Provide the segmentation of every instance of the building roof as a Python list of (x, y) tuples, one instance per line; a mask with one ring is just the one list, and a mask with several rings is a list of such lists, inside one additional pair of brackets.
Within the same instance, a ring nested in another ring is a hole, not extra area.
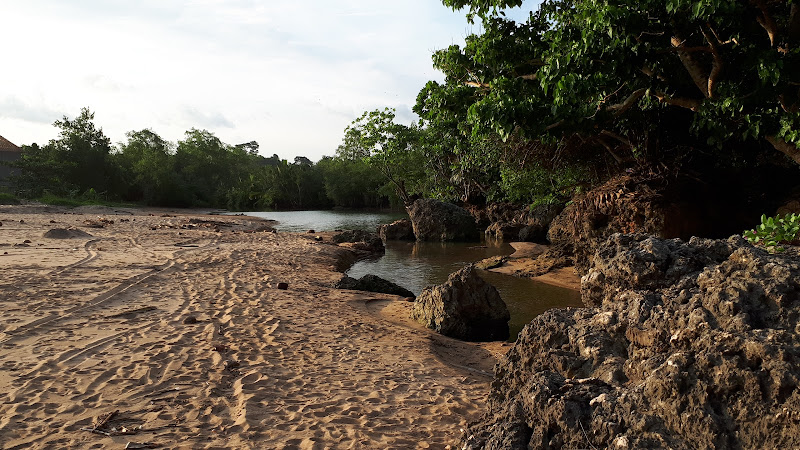
[(21, 152), (21, 148), (12, 143), (6, 139), (4, 137), (0, 136), (0, 151), (13, 152)]

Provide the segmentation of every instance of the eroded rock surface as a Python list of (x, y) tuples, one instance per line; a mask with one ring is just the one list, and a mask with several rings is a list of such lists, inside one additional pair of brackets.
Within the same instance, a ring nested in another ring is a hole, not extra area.
[(424, 241), (476, 241), (480, 240), (480, 234), (474, 218), (464, 209), (452, 204), (432, 199), (418, 199), (407, 209), (413, 226), (413, 230), (417, 240)]
[(509, 336), (509, 327), (510, 313), (495, 287), (483, 280), (477, 273), (474, 266), (470, 265), (450, 275), (444, 284), (425, 288), (415, 301), (412, 311), (412, 317), (427, 327), (445, 335), (459, 339), (473, 341), (506, 340)]
[(538, 317), (521, 332), (516, 343), (497, 366), (487, 414), (464, 435), (464, 448), (510, 449), (524, 448), (795, 448), (800, 446), (800, 287), (800, 261), (796, 257), (768, 254), (736, 237), (725, 240), (692, 239), (688, 242), (617, 234), (600, 245), (582, 282), (582, 295), (589, 308), (552, 310)]
[(333, 236), (331, 240), (335, 243), (359, 252), (383, 253), (385, 249), (383, 242), (377, 234), (361, 230), (348, 230)]
[(385, 241), (395, 240), (408, 241), (414, 241), (416, 238), (414, 234), (413, 226), (411, 220), (407, 219), (401, 219), (388, 224), (384, 224), (380, 226), (378, 230), (381, 239)]
[(499, 222), (495, 222), (489, 226), (485, 232), (489, 236), (504, 241), (516, 241), (519, 239), (520, 231), (523, 227), (522, 225), (513, 223)]
[(396, 284), (372, 274), (367, 274), (358, 279), (347, 276), (343, 277), (340, 281), (336, 283), (334, 287), (340, 289), (347, 289), (389, 294), (405, 297), (415, 297), (412, 292)]

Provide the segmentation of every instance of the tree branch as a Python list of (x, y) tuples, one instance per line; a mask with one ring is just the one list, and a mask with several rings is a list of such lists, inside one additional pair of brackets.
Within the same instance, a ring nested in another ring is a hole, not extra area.
[(724, 65), (724, 63), (719, 52), (717, 45), (711, 35), (706, 30), (702, 29), (701, 30), (704, 36), (708, 42), (712, 52), (713, 58), (712, 69), (707, 82), (708, 97), (713, 98), (714, 94), (714, 90), (717, 80), (721, 73)]
[(786, 102), (785, 96), (782, 94), (778, 96), (778, 97), (779, 102), (784, 112), (791, 113), (797, 113), (799, 108), (797, 103), (790, 105)]
[(795, 145), (787, 142), (781, 138), (776, 136), (766, 136), (765, 139), (777, 150), (783, 153), (800, 165), (800, 149)]
[(621, 103), (613, 105), (608, 108), (610, 111), (614, 111), (614, 116), (619, 117), (630, 109), (640, 99), (646, 94), (646, 89), (642, 88), (637, 90), (632, 93)]
[(600, 134), (603, 135), (613, 138), (617, 140), (630, 148), (633, 148), (633, 144), (626, 138), (616, 133), (606, 130), (602, 130)]
[(596, 140), (606, 149), (615, 160), (618, 164), (622, 164), (624, 160), (614, 152), (610, 145), (605, 142), (604, 140), (599, 137)]
[[(678, 53), (680, 59), (686, 69), (694, 82), (705, 98), (709, 96), (708, 89), (708, 77), (704, 71), (684, 45), (685, 41), (676, 35), (671, 38), (671, 43)], [(706, 51), (710, 51), (709, 47), (704, 47)]]
[(772, 17), (769, 13), (767, 7), (763, 1), (764, 0), (751, 0), (751, 2), (758, 7), (762, 14), (762, 16), (757, 17), (758, 23), (764, 28), (768, 35), (770, 40), (770, 45), (774, 46), (777, 39), (778, 29), (777, 25)]
[(787, 32), (789, 43), (792, 46), (796, 44), (800, 41), (800, 8), (797, 3), (792, 3), (791, 7), (790, 12), (789, 22), (787, 28)]
[(693, 112), (697, 112), (699, 108), (701, 102), (699, 100), (687, 98), (673, 98), (662, 92), (657, 91), (652, 94), (662, 103), (669, 104), (667, 105), (677, 106), (692, 110)]
[(547, 131), (548, 131), (561, 125), (565, 122), (563, 119), (549, 125), (544, 129)]

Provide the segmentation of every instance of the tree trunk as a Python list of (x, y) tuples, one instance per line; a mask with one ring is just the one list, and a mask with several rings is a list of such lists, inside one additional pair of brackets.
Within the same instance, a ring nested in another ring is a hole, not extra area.
[(767, 136), (765, 139), (777, 150), (783, 153), (800, 165), (800, 149), (795, 145), (787, 142), (781, 138), (776, 136)]

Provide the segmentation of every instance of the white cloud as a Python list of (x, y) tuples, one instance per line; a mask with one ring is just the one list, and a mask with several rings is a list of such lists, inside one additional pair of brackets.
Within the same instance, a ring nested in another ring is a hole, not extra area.
[(62, 118), (63, 115), (40, 100), (27, 101), (15, 96), (7, 96), (0, 99), (0, 120), (4, 119), (9, 120), (13, 119), (26, 121), (35, 124), (45, 124), (50, 125), (55, 121)]
[(114, 142), (121, 141), (127, 131), (151, 128), (167, 140), (178, 141), (189, 127), (206, 128), (228, 143), (259, 141), (263, 155), (275, 153), (289, 160), (300, 154), (315, 160), (335, 152), (345, 127), (365, 110), (395, 106), (402, 121), (414, 120), (410, 109), (418, 92), (428, 79), (442, 79), (431, 67), (431, 51), (461, 42), (470, 29), (462, 13), (452, 13), (437, 0), (408, 0), (404, 2), (345, 0), (334, 2), (319, 0), (84, 0), (76, 3), (53, 0), (29, 0), (4, 6), (0, 40), (5, 42), (0, 84), (14, 95), (0, 99), (0, 134), (19, 144), (45, 142), (57, 133), (50, 124), (63, 115), (76, 116), (84, 105), (96, 112), (95, 121)]

